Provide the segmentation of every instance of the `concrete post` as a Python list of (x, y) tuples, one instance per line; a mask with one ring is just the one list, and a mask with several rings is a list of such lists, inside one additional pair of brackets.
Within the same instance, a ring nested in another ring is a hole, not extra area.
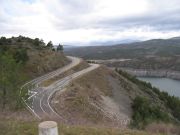
[(58, 132), (57, 123), (53, 121), (45, 121), (39, 124), (39, 135), (58, 135)]

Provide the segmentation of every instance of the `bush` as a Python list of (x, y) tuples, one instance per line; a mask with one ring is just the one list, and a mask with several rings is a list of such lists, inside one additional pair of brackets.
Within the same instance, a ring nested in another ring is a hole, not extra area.
[(33, 43), (36, 47), (37, 48), (41, 48), (45, 47), (45, 43), (44, 42), (41, 38), (41, 41), (39, 38), (35, 38), (33, 41)]
[(134, 127), (142, 129), (143, 128), (147, 125), (155, 121), (161, 121), (166, 122), (170, 121), (170, 119), (167, 113), (164, 112), (160, 110), (159, 106), (155, 105), (152, 105), (150, 101), (147, 99), (139, 96), (134, 99), (132, 107), (133, 111), (133, 117), (132, 115), (133, 122), (130, 124)]
[(180, 100), (179, 98), (174, 96), (170, 96), (167, 92), (162, 92), (158, 89), (157, 88), (153, 88), (153, 90), (165, 104), (167, 108), (168, 107), (170, 110), (171, 108), (171, 111), (174, 117), (178, 119), (180, 122)]
[(11, 39), (7, 39), (6, 37), (1, 37), (0, 40), (0, 45), (7, 45), (11, 44)]
[(53, 44), (52, 41), (50, 41), (47, 43), (47, 47), (51, 49), (53, 48)]
[(64, 50), (62, 45), (60, 43), (57, 48), (57, 51), (63, 51)]
[(14, 56), (15, 59), (18, 64), (19, 62), (24, 64), (25, 63), (29, 60), (29, 58), (27, 54), (27, 50), (25, 49), (21, 49), (17, 50)]
[(17, 108), (21, 107), (21, 98), (19, 94), (20, 94), (20, 86), (22, 83), (24, 79), (23, 77), (24, 77), (22, 73), (20, 72), (21, 70), (22, 65), (20, 63), (16, 63), (16, 62), (12, 55), (5, 53), (7, 54), (0, 54), (0, 90), (0, 102), (2, 107), (0, 108), (4, 109), (7, 107), (16, 109)]

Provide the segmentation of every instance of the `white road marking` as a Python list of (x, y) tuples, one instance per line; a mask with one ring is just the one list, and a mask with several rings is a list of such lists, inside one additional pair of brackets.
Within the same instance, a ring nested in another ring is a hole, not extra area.
[[(64, 120), (52, 107), (50, 103), (50, 100), (52, 96), (56, 91), (61, 90), (70, 83), (70, 81), (77, 78), (82, 75), (99, 67), (99, 65), (95, 64), (91, 64), (91, 66), (87, 68), (75, 73), (57, 81), (49, 86), (45, 88), (40, 87), (39, 83), (40, 84), (44, 81), (54, 77), (66, 71), (79, 64), (81, 60), (81, 59), (73, 57), (69, 57), (72, 61), (70, 64), (60, 69), (54, 71), (45, 75), (35, 79), (31, 81), (26, 83), (21, 87), (20, 94), (22, 94), (22, 92), (23, 88), (31, 86), (28, 90), (31, 96), (27, 98), (27, 100), (23, 99), (25, 98), (22, 98), (28, 109), (39, 119), (41, 119), (40, 115), (44, 115), (40, 113), (41, 111), (50, 117), (50, 113), (49, 115), (48, 112), (51, 112), (60, 118)], [(26, 101), (29, 100), (30, 102), (32, 98), (31, 106), (31, 108)], [(47, 103), (46, 109), (42, 107), (44, 106), (43, 102)], [(36, 101), (39, 105), (40, 103), (39, 108), (35, 107), (36, 103), (35, 103)], [(47, 107), (50, 111), (46, 112)], [(49, 92), (49, 96), (44, 94), (48, 94)], [(39, 113), (39, 116), (37, 113), (37, 112)]]

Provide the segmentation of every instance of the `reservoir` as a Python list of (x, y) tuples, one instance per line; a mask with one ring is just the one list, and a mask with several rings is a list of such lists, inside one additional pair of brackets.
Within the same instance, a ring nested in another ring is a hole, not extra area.
[(138, 79), (148, 82), (149, 82), (153, 85), (152, 86), (159, 88), (161, 91), (165, 91), (167, 92), (171, 95), (173, 95), (179, 97), (180, 97), (180, 80), (175, 80), (167, 78), (162, 78), (146, 77), (138, 77)]

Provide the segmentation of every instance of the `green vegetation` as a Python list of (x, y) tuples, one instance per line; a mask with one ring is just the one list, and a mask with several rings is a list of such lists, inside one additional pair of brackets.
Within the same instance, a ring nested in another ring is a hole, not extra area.
[(35, 38), (33, 42), (35, 46), (40, 47), (44, 46), (45, 48), (45, 44), (43, 40), (42, 39), (40, 40), (39, 38)]
[(17, 59), (14, 59), (12, 55), (5, 53), (0, 55), (0, 91), (0, 99), (2, 107), (0, 108), (5, 109), (7, 107), (15, 109), (20, 108), (22, 104), (21, 105), (20, 87), (21, 84), (24, 79), (22, 73), (20, 72), (23, 65), (21, 63), (17, 63), (16, 60)]
[[(149, 122), (158, 121), (168, 121), (171, 119), (169, 118), (168, 118), (167, 114), (162, 112), (161, 108), (157, 105), (159, 104), (154, 104), (155, 101), (151, 101), (142, 97), (139, 97), (135, 98), (133, 107), (134, 111), (133, 120), (135, 121), (132, 123), (138, 122), (136, 123), (137, 127), (143, 127), (144, 124), (148, 124)], [(169, 111), (166, 113), (170, 113), (174, 118), (173, 119), (171, 118), (172, 121), (176, 121), (178, 124), (180, 120), (180, 99), (177, 97), (171, 96), (166, 92), (162, 92), (158, 89), (152, 86), (151, 84), (137, 79), (136, 77), (129, 74), (128, 73), (118, 69), (116, 69), (116, 72), (123, 76), (137, 85), (143, 91), (151, 95), (154, 95), (151, 93), (155, 93)], [(156, 114), (158, 115), (153, 115)], [(133, 124), (134, 125), (135, 127), (135, 124)], [(145, 111), (145, 115), (144, 113)], [(138, 123), (140, 124), (137, 124)]]
[(143, 97), (138, 96), (138, 97), (135, 98), (133, 102), (132, 109), (133, 107), (133, 117), (132, 115), (133, 122), (131, 124), (133, 127), (140, 128), (140, 129), (143, 128), (149, 124), (153, 122), (158, 122), (160, 121), (165, 122), (169, 122), (170, 120), (169, 115), (168, 117), (168, 113), (161, 111), (159, 106), (155, 105), (154, 105), (150, 102), (151, 101)]
[[(38, 38), (33, 39), (26, 37), (21, 36), (17, 37), (13, 37), (11, 38), (1, 37), (0, 40), (0, 108), (3, 109), (17, 109), (22, 107), (21, 98), (23, 96), (27, 95), (27, 91), (26, 90), (22, 90), (20, 88), (23, 83), (28, 80), (33, 78), (34, 76), (38, 76), (45, 73), (58, 68), (58, 64), (63, 65), (67, 62), (65, 56), (63, 55), (59, 52), (52, 52), (52, 46), (53, 48), (52, 42), (48, 42), (47, 47), (43, 40)], [(21, 90), (21, 94), (20, 93)]]
[(27, 50), (23, 48), (24, 49), (21, 49), (17, 50), (17, 51), (14, 56), (15, 59), (17, 63), (22, 62), (23, 64), (27, 62), (29, 59), (28, 55), (27, 54)]
[(53, 45), (52, 41), (50, 41), (47, 43), (47, 47), (53, 49)]
[(64, 50), (62, 45), (60, 43), (57, 48), (57, 51), (63, 51)]
[(6, 37), (1, 37), (0, 40), (0, 45), (4, 45), (4, 44), (8, 45), (11, 44), (11, 40), (10, 39), (6, 39)]
[(0, 124), (0, 135), (37, 135), (38, 133), (38, 126), (37, 122), (27, 122), (17, 121), (13, 120), (13, 121), (6, 120), (2, 121), (1, 119)]
[[(25, 64), (28, 60), (29, 58), (27, 54), (27, 50), (26, 48), (22, 48), (12, 49), (11, 46), (13, 45), (9, 44), (13, 42), (13, 40), (11, 39), (6, 39), (5, 37), (1, 37), (0, 40), (0, 52), (2, 55), (5, 54), (11, 54), (15, 60), (17, 64), (18, 63), (23, 63)], [(18, 37), (17, 40), (18, 41), (20, 39), (22, 39), (22, 37)]]
[(180, 100), (179, 98), (174, 96), (170, 96), (167, 92), (159, 92), (161, 91), (156, 88), (153, 88), (153, 90), (157, 95), (158, 93), (159, 98), (163, 101), (168, 108), (170, 108), (172, 113), (174, 117), (178, 119), (179, 122), (180, 120)]
[(5, 37), (1, 37), (0, 40), (0, 100), (1, 108), (2, 110), (7, 109), (18, 109), (22, 107), (23, 106), (21, 100), (22, 96), (26, 95), (27, 91), (25, 89), (20, 95), (20, 87), (22, 84), (26, 79), (25, 75), (22, 71), (22, 70), (25, 65), (25, 64), (29, 59), (26, 48), (18, 47), (17, 49), (15, 46), (11, 45), (16, 42), (20, 43), (21, 42), (25, 39), (27, 40), (31, 40), (28, 38), (24, 38), (26, 37), (19, 36), (19, 37), (15, 39), (15, 38), (6, 39)]

